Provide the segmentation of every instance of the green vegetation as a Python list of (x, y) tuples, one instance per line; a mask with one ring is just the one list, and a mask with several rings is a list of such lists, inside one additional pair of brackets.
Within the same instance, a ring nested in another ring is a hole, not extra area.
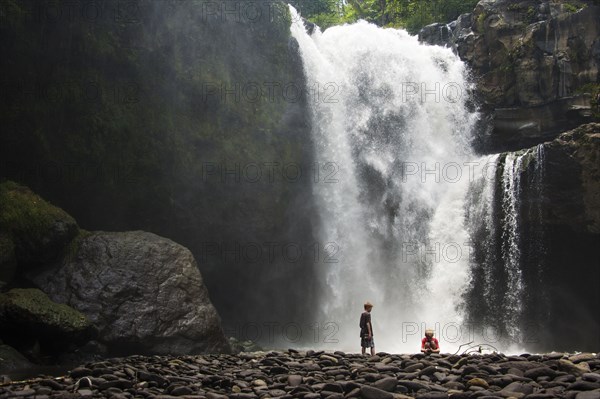
[(413, 0), (350, 0), (346, 1), (336, 0), (292, 0), (291, 4), (299, 10), (304, 17), (320, 26), (324, 29), (330, 26), (363, 19), (380, 26), (389, 27), (406, 28), (411, 34), (416, 34), (422, 27), (435, 22), (447, 23), (455, 19), (461, 14), (472, 11), (479, 0), (435, 0), (431, 1)]
[(587, 6), (588, 5), (584, 3), (579, 1), (575, 1), (573, 2), (567, 2), (563, 3), (563, 8), (566, 12), (575, 13), (579, 11)]
[(46, 294), (38, 289), (16, 289), (11, 290), (4, 294), (0, 294), (0, 314), (8, 321), (13, 321), (24, 326), (35, 325), (44, 325), (48, 327), (66, 332), (79, 332), (90, 328), (91, 324), (85, 315), (70, 307), (64, 304), (58, 304), (51, 301)]
[(75, 222), (72, 217), (62, 210), (50, 204), (34, 193), (28, 188), (7, 180), (6, 182), (0, 184), (0, 231), (4, 231), (11, 235), (27, 236), (31, 241), (42, 241), (53, 227), (57, 220), (65, 220), (74, 224)]

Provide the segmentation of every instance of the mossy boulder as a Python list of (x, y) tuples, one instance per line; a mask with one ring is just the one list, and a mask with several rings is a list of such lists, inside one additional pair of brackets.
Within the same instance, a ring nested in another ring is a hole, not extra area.
[(50, 300), (47, 295), (38, 289), (31, 288), (27, 289), (16, 288), (0, 295), (0, 336), (2, 340), (18, 348), (28, 347), (37, 341), (43, 352), (50, 353), (63, 350), (71, 344), (81, 344), (87, 342), (93, 333), (93, 326), (85, 315), (64, 304), (59, 304)]
[[(55, 260), (62, 255), (70, 242), (78, 233), (78, 226), (74, 219), (61, 209), (52, 205), (37, 195), (28, 188), (13, 182), (9, 181), (0, 184), (0, 232), (4, 238), (0, 242), (0, 263), (4, 264), (3, 259), (9, 259), (5, 261), (10, 265), (13, 250), (16, 261), (23, 264), (39, 264)], [(10, 240), (13, 244), (13, 249), (11, 250)]]
[(95, 232), (82, 238), (74, 255), (56, 267), (29, 273), (28, 278), (42, 289), (55, 301), (69, 304), (86, 315), (97, 327), (99, 341), (108, 347), (109, 352), (119, 355), (144, 354), (185, 354), (230, 352), (229, 345), (223, 333), (220, 317), (212, 304), (195, 259), (188, 249), (168, 239), (143, 231), (127, 232)]

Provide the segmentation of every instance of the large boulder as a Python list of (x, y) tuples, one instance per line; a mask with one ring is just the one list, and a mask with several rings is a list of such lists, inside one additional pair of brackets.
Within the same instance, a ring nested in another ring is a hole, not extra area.
[(497, 152), (527, 147), (554, 138), (561, 132), (593, 119), (593, 100), (600, 89), (599, 80), (600, 54), (600, 6), (583, 2), (568, 4), (560, 2), (527, 0), (481, 0), (472, 13), (462, 15), (455, 21), (447, 25), (437, 24), (426, 27), (420, 32), (420, 40), (430, 44), (444, 44), (450, 46), (471, 67), (484, 109), (489, 110), (493, 128), (492, 134), (481, 137), (481, 150), (488, 152)]
[(29, 289), (13, 289), (0, 295), (0, 335), (5, 342), (17, 347), (26, 348), (38, 342), (42, 351), (48, 353), (55, 353), (66, 349), (72, 344), (81, 344), (87, 341), (93, 334), (93, 327), (88, 319), (81, 313), (64, 304), (54, 303), (41, 290), (31, 288)]
[[(0, 263), (4, 270), (4, 264), (13, 265), (11, 251), (13, 251), (19, 265), (38, 265), (56, 260), (63, 255), (71, 241), (79, 232), (77, 224), (73, 218), (63, 210), (48, 203), (28, 188), (7, 180), (0, 185), (0, 236), (2, 236), (0, 246)], [(12, 241), (12, 245), (8, 240)]]
[(229, 345), (223, 334), (219, 317), (211, 302), (192, 253), (184, 247), (172, 241), (147, 232), (135, 231), (118, 233), (97, 232), (81, 239), (77, 250), (59, 266), (31, 274), (30, 278), (55, 301), (67, 303), (88, 316), (99, 329), (98, 339), (107, 345), (110, 352), (118, 354), (143, 353), (172, 354), (188, 354), (229, 351)]

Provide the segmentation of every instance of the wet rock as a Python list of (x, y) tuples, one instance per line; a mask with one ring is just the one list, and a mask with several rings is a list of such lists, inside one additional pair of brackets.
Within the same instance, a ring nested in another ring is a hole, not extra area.
[(568, 360), (576, 364), (580, 362), (594, 360), (596, 359), (596, 354), (590, 353), (583, 353), (575, 355), (569, 357)]
[(55, 303), (43, 292), (38, 289), (20, 289), (16, 288), (0, 295), (0, 333), (7, 341), (24, 346), (31, 342), (40, 342), (43, 350), (50, 352), (58, 351), (61, 347), (76, 343), (81, 344), (87, 341), (93, 334), (94, 330), (92, 324), (85, 315), (62, 303)]
[(419, 394), (415, 397), (421, 399), (442, 399), (447, 398), (449, 397), (447, 393), (443, 392), (429, 392), (427, 393)]
[[(273, 351), (268, 353), (256, 353), (251, 356), (242, 353), (238, 356), (218, 355), (186, 356), (133, 356), (92, 363), (73, 369), (68, 376), (57, 380), (40, 380), (37, 385), (28, 386), (24, 383), (13, 383), (10, 389), (15, 392), (34, 388), (37, 396), (60, 397), (66, 392), (74, 393), (78, 397), (92, 393), (94, 397), (119, 398), (145, 397), (167, 398), (254, 399), (273, 397), (307, 399), (379, 398), (384, 399), (399, 399), (411, 397), (428, 398), (539, 398), (556, 397), (568, 399), (575, 398), (582, 393), (590, 393), (583, 398), (592, 397), (600, 390), (596, 381), (598, 370), (586, 374), (586, 379), (569, 374), (557, 375), (555, 380), (541, 374), (536, 382), (528, 378), (502, 374), (508, 370), (502, 365), (506, 358), (498, 355), (483, 356), (469, 359), (468, 365), (474, 369), (473, 375), (495, 373), (493, 377), (470, 377), (465, 381), (459, 369), (451, 372), (441, 381), (433, 376), (437, 373), (398, 373), (402, 378), (382, 372), (378, 372), (366, 366), (373, 364), (365, 358), (352, 354), (336, 354), (338, 365), (301, 375), (304, 371), (294, 374), (270, 375), (269, 370), (276, 364), (296, 363), (299, 370), (307, 363), (331, 360), (319, 358), (324, 353), (308, 356), (302, 352), (289, 352), (282, 353)], [(541, 367), (539, 361), (545, 361), (537, 355), (528, 355), (525, 360), (511, 360), (530, 364), (532, 368), (522, 367), (528, 371), (559, 364), (550, 362)], [(387, 364), (409, 360), (409, 356), (403, 359), (395, 359)], [(436, 363), (427, 361), (425, 369)], [(358, 373), (359, 369), (368, 370), (363, 374)], [(0, 397), (4, 399), (2, 388), (0, 386)], [(363, 375), (368, 375), (372, 381), (367, 381)]]
[(360, 388), (360, 392), (362, 397), (366, 399), (393, 399), (393, 394), (389, 392), (370, 386), (365, 385)]
[(65, 252), (69, 244), (79, 234), (79, 229), (74, 219), (61, 209), (50, 204), (26, 187), (12, 182), (8, 181), (0, 184), (0, 231), (7, 231), (14, 246), (14, 252), (20, 268), (25, 265), (29, 268), (59, 259)]
[(568, 360), (560, 359), (558, 365), (559, 369), (566, 372), (579, 376), (590, 372), (589, 366), (585, 363), (575, 364)]
[(398, 384), (407, 388), (411, 391), (415, 392), (421, 390), (430, 390), (429, 386), (426, 384), (421, 382), (408, 380), (400, 380), (399, 379)]
[(524, 377), (529, 378), (535, 379), (542, 376), (553, 377), (556, 375), (556, 371), (553, 370), (547, 367), (539, 367), (537, 368), (528, 370), (524, 372)]
[(474, 386), (484, 388), (486, 389), (489, 388), (489, 384), (483, 379), (479, 378), (473, 378), (468, 381), (467, 382), (467, 387), (469, 387), (469, 388)]
[(599, 389), (600, 389), (600, 383), (588, 381), (577, 381), (567, 386), (567, 390), (588, 391)]
[(300, 375), (289, 375), (288, 378), (288, 384), (291, 386), (297, 386), (301, 384), (302, 382), (303, 377)]
[(223, 334), (219, 317), (210, 300), (194, 258), (188, 249), (172, 241), (150, 233), (137, 231), (120, 233), (96, 232), (82, 239), (77, 254), (56, 268), (33, 274), (29, 277), (56, 302), (66, 303), (86, 315), (99, 328), (99, 339), (108, 345), (112, 351), (128, 354), (138, 352), (180, 354), (228, 351), (229, 345)]
[(595, 383), (600, 383), (600, 374), (598, 373), (585, 373), (582, 375), (582, 379), (586, 381), (597, 382)]
[(390, 392), (393, 392), (397, 385), (398, 385), (398, 381), (396, 378), (388, 377), (376, 381), (373, 385), (375, 387), (382, 390)]
[(593, 391), (581, 392), (576, 395), (575, 398), (576, 399), (600, 399), (600, 390), (595, 390)]
[(520, 393), (526, 395), (533, 393), (534, 389), (531, 385), (520, 382), (513, 382), (503, 388), (501, 392), (508, 393)]

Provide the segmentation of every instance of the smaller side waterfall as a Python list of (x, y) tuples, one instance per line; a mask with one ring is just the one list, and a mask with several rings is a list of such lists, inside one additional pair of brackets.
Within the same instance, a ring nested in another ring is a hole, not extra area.
[(504, 160), (501, 185), (502, 189), (501, 241), (502, 251), (501, 257), (505, 266), (505, 272), (506, 280), (505, 284), (506, 292), (504, 310), (505, 317), (507, 322), (505, 326), (510, 337), (518, 336), (519, 328), (518, 320), (521, 313), (522, 293), (523, 289), (520, 264), (520, 214), (521, 182), (521, 170), (525, 154), (519, 155), (508, 153)]
[(546, 294), (543, 289), (543, 246), (542, 211), (544, 160), (544, 146), (540, 145), (535, 148), (520, 152), (499, 154), (481, 159), (480, 163), (484, 165), (480, 176), (470, 187), (467, 223), (474, 246), (471, 268), (471, 285), (465, 296), (470, 322), (488, 330), (488, 337), (484, 337), (484, 342), (495, 341), (502, 347), (522, 348), (527, 345), (528, 330), (541, 316), (539, 305), (544, 303)]

